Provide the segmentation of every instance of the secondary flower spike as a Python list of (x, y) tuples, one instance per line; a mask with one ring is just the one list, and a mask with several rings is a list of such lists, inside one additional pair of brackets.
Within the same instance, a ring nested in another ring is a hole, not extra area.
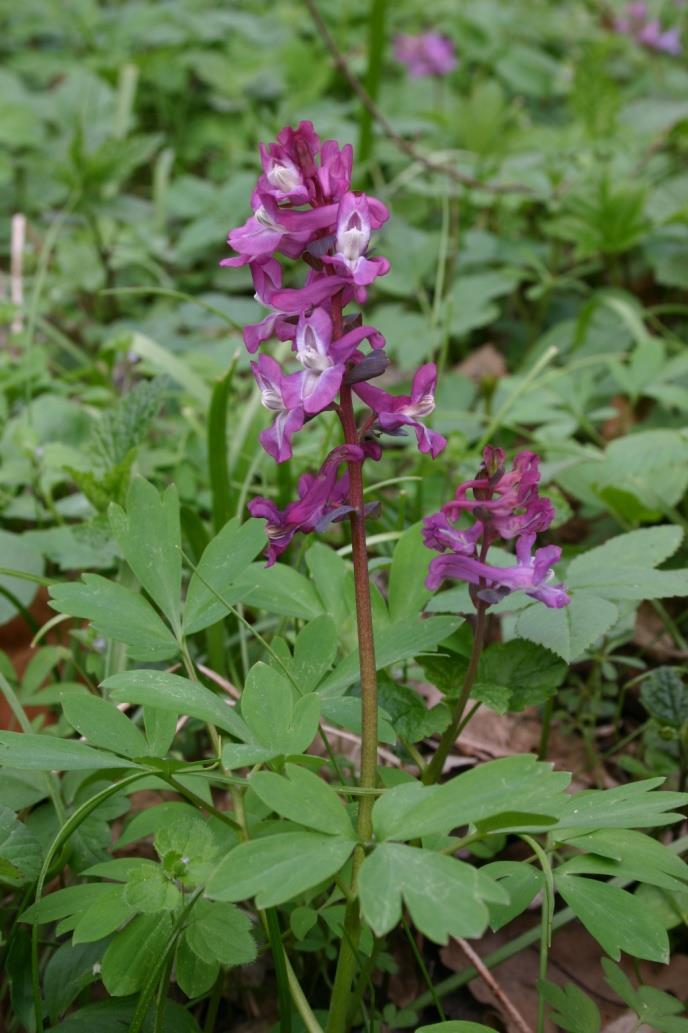
[[(356, 312), (345, 312), (351, 302), (364, 303), (372, 283), (390, 270), (387, 258), (374, 254), (374, 234), (389, 218), (388, 208), (376, 197), (351, 190), (353, 150), (333, 140), (322, 141), (311, 123), (304, 120), (296, 128), (284, 127), (272, 143), (259, 145), (262, 169), (250, 199), (252, 214), (242, 226), (231, 229), (227, 240), (237, 254), (219, 263), (227, 267), (249, 266), (257, 300), (267, 311), (263, 319), (243, 328), (244, 342), (250, 354), (260, 353), (251, 366), (264, 406), (274, 415), (273, 424), (259, 435), (262, 446), (278, 464), (293, 457), (293, 439), (318, 413), (334, 409), (343, 424), (348, 452), (334, 449), (316, 476), (304, 475), (299, 482), (299, 499), (281, 512), (269, 499), (253, 500), (250, 511), (268, 520), (269, 562), (273, 563), (296, 533), (321, 529), (354, 508), (347, 494), (354, 491), (353, 463), (380, 457), (381, 447), (372, 436), (377, 432), (402, 434), (405, 427), (414, 429), (419, 449), (436, 457), (447, 442), (422, 421), (433, 411), (436, 367), (429, 363), (416, 372), (410, 396), (395, 397), (368, 384), (388, 366), (383, 335)], [(283, 286), (283, 261), (286, 257), (306, 274), (295, 285)], [(291, 354), (281, 355), (284, 366), (263, 349), (273, 339), (291, 343)], [(368, 408), (357, 427), (351, 392)], [(336, 480), (336, 467), (343, 461), (350, 463), (349, 472)], [(364, 515), (367, 509), (360, 495), (356, 511)], [(341, 415), (344, 404), (351, 410), (347, 423)]]
[[(509, 472), (505, 471), (503, 451), (488, 445), (483, 452), (483, 463), (475, 478), (463, 483), (457, 488), (454, 499), (424, 521), (423, 536), (426, 546), (442, 554), (431, 561), (426, 584), (432, 590), (437, 589), (444, 579), (461, 580), (470, 583), (473, 601), (489, 605), (499, 601), (511, 592), (520, 590), (551, 608), (561, 608), (571, 601), (563, 583), (553, 585), (553, 565), (560, 559), (561, 551), (558, 546), (546, 546), (533, 552), (537, 532), (548, 530), (555, 515), (550, 501), (539, 496), (539, 457), (533, 452), (523, 451), (516, 456)], [(507, 542), (516, 538), (516, 564), (506, 567), (487, 563), (489, 547), (500, 539)], [(453, 522), (461, 518), (463, 514), (471, 515), (475, 521), (467, 528), (457, 528)]]

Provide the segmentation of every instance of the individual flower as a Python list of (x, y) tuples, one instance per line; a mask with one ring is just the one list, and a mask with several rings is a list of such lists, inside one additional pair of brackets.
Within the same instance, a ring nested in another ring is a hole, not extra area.
[(270, 255), (277, 251), (294, 258), (299, 257), (314, 234), (331, 226), (335, 209), (335, 205), (303, 211), (279, 206), (272, 195), (255, 190), (252, 200), (253, 214), (244, 225), (230, 231), (227, 241), (239, 256), (223, 259), (219, 265), (230, 267), (241, 266), (261, 257)]
[(317, 178), (324, 201), (339, 201), (350, 190), (353, 160), (353, 149), (349, 143), (340, 148), (336, 141), (330, 140), (323, 143), (320, 154), (320, 166), (317, 171)]
[(394, 42), (394, 55), (397, 61), (405, 65), (410, 76), (414, 78), (433, 76), (440, 77), (448, 74), (457, 66), (457, 60), (453, 42), (446, 36), (434, 31), (429, 31), (418, 35), (402, 34), (397, 35)]
[(333, 340), (333, 324), (329, 313), (323, 308), (316, 308), (309, 314), (301, 313), (296, 330), (295, 345), (296, 355), (304, 370), (297, 381), (300, 401), (306, 413), (320, 413), (333, 402), (340, 388), (349, 361), (361, 342), (368, 337), (374, 349), (384, 347), (384, 338), (375, 328), (366, 326), (355, 327), (337, 340)]
[[(243, 339), (249, 354), (255, 353), (263, 342), (275, 336), (282, 340), (293, 339), (295, 332), (295, 321), (278, 310), (273, 309), (259, 323), (246, 325), (243, 330)], [(275, 292), (281, 288), (282, 280), (282, 270), (278, 260), (264, 256), (250, 263), (250, 268), (255, 289), (255, 300), (270, 309), (270, 299)]]
[(382, 257), (366, 258), (374, 221), (379, 226), (387, 219), (387, 210), (381, 205), (376, 218), (371, 211), (371, 206), (365, 194), (356, 195), (350, 192), (345, 194), (340, 203), (337, 216), (336, 249), (333, 256), (324, 256), (323, 261), (333, 266), (339, 275), (349, 278), (358, 286), (367, 286), (378, 276), (386, 274), (390, 268), (388, 260)]
[(454, 552), (436, 557), (430, 564), (426, 585), (433, 590), (437, 589), (444, 579), (461, 580), (480, 587), (476, 595), (485, 602), (494, 603), (510, 593), (520, 590), (551, 608), (561, 608), (571, 601), (563, 583), (551, 585), (554, 575), (552, 565), (560, 559), (561, 551), (558, 546), (547, 546), (539, 549), (532, 555), (536, 534), (524, 534), (518, 540), (516, 546), (516, 564), (509, 567), (494, 566), (475, 558)]
[(277, 361), (266, 355), (261, 355), (257, 361), (250, 363), (261, 394), (262, 404), (271, 412), (276, 413), (276, 417), (270, 428), (261, 432), (259, 439), (266, 452), (274, 458), (279, 464), (292, 456), (291, 438), (304, 424), (304, 410), (299, 401), (298, 374), (285, 375)]
[(393, 396), (384, 390), (365, 383), (354, 385), (354, 391), (371, 409), (375, 415), (375, 423), (382, 430), (392, 434), (408, 426), (415, 430), (419, 451), (431, 454), (434, 459), (446, 446), (446, 438), (428, 428), (420, 421), (431, 414), (435, 407), (434, 395), (437, 377), (437, 370), (434, 363), (427, 363), (420, 367), (414, 376), (410, 395), (400, 396)]
[(329, 454), (316, 475), (305, 474), (299, 479), (297, 500), (290, 503), (281, 511), (272, 500), (261, 497), (249, 501), (248, 508), (252, 516), (266, 520), (266, 533), (268, 538), (267, 565), (271, 566), (288, 546), (296, 533), (307, 533), (317, 530), (323, 531), (333, 522), (341, 519), (351, 511), (351, 507), (345, 505), (348, 494), (348, 474), (337, 480), (339, 465), (344, 462), (361, 462), (364, 457), (364, 449), (358, 446), (345, 445), (337, 447)]
[(440, 512), (427, 517), (424, 521), (422, 530), (424, 543), (427, 547), (439, 552), (449, 551), (465, 555), (473, 555), (477, 544), (483, 535), (484, 529), (483, 525), (477, 520), (469, 529), (459, 530), (450, 522), (444, 512)]

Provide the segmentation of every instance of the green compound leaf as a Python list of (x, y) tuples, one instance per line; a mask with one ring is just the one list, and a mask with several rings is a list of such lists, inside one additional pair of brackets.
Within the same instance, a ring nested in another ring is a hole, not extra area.
[(214, 725), (243, 741), (251, 738), (247, 727), (228, 702), (200, 684), (178, 675), (156, 670), (143, 669), (124, 672), (111, 676), (102, 683), (113, 701), (136, 703), (193, 717)]
[(110, 505), (108, 512), (111, 527), (124, 556), (139, 582), (162, 611), (176, 631), (180, 630), (181, 588), (181, 538), (178, 495), (174, 485), (169, 486), (161, 497), (154, 485), (137, 476), (132, 482), (127, 497), (127, 513), (114, 503)]
[(588, 931), (614, 960), (618, 960), (622, 951), (635, 957), (667, 964), (669, 958), (669, 943), (667, 934), (661, 922), (643, 906), (642, 902), (625, 890), (607, 883), (574, 875), (563, 874), (556, 876), (556, 888)]
[(408, 908), (413, 924), (434, 942), (446, 943), (449, 937), (477, 937), (482, 935), (488, 925), (489, 913), (486, 901), (507, 904), (507, 892), (482, 871), (454, 858), (405, 845), (386, 843), (379, 846), (364, 860), (359, 877), (359, 891), (363, 916), (378, 937), (390, 931), (401, 919), (403, 901)]
[(0, 882), (15, 886), (36, 880), (41, 869), (43, 858), (43, 849), (39, 840), (22, 821), (17, 818), (11, 810), (0, 805)]
[[(378, 670), (413, 657), (425, 651), (434, 649), (438, 643), (449, 636), (461, 623), (460, 618), (441, 616), (422, 620), (404, 620), (375, 632), (375, 647), (376, 665)], [(346, 657), (318, 687), (318, 693), (325, 697), (340, 695), (359, 679), (359, 664), (358, 649)]]
[(668, 791), (652, 792), (664, 783), (665, 779), (660, 777), (622, 785), (606, 790), (589, 790), (578, 793), (568, 799), (565, 810), (561, 814), (558, 827), (563, 829), (646, 828), (669, 824), (681, 819), (681, 815), (671, 809), (684, 807), (688, 800), (688, 794)]
[(59, 739), (53, 736), (4, 731), (0, 731), (0, 764), (22, 770), (59, 771), (138, 767), (138, 765), (122, 758), (92, 748), (77, 740)]
[(291, 764), (286, 764), (286, 778), (270, 772), (258, 772), (250, 777), (251, 787), (265, 804), (277, 813), (297, 823), (331, 835), (354, 836), (354, 830), (348, 815), (336, 792), (321, 778), (304, 768)]
[(159, 961), (166, 948), (172, 933), (174, 920), (172, 915), (167, 911), (156, 914), (142, 914), (137, 916), (111, 941), (103, 956), (101, 977), (104, 985), (109, 994), (114, 997), (125, 996), (135, 993), (140, 990), (148, 978), (151, 970)]
[(317, 732), (320, 713), (320, 701), (318, 696), (312, 693), (301, 697), (295, 701), (295, 692), (289, 681), (276, 669), (261, 662), (252, 667), (247, 677), (241, 700), (241, 714), (251, 732), (246, 741), (253, 740), (259, 746), (271, 751), (273, 755), (302, 753), (310, 746)]
[(94, 695), (78, 695), (63, 700), (62, 705), (65, 716), (70, 725), (96, 747), (107, 749), (132, 759), (145, 756), (149, 751), (147, 741), (139, 728), (112, 704)]
[(688, 865), (677, 854), (649, 836), (636, 831), (618, 828), (611, 831), (597, 831), (566, 837), (565, 841), (568, 845), (587, 852), (569, 859), (556, 870), (561, 874), (591, 874), (621, 877), (629, 881), (637, 881), (679, 893), (688, 891)]
[(66, 583), (50, 586), (51, 606), (57, 611), (75, 617), (89, 620), (98, 634), (106, 638), (125, 643), (133, 659), (152, 662), (170, 659), (178, 654), (178, 645), (172, 632), (143, 597), (120, 584), (95, 574), (85, 573), (79, 582)]
[[(426, 787), (417, 782), (406, 783), (389, 790), (376, 801), (373, 810), (373, 823), (378, 839), (408, 840), (435, 833), (445, 834), (455, 828), (470, 824), (492, 823), (490, 827), (502, 827), (501, 818), (511, 827), (539, 831), (545, 825), (554, 823), (568, 804), (564, 791), (570, 779), (568, 774), (553, 771), (551, 765), (538, 761), (532, 755), (517, 755), (486, 763), (458, 776), (441, 786)], [(509, 800), (518, 801), (519, 815), (506, 811), (505, 806)]]
[(188, 635), (214, 624), (229, 612), (221, 599), (232, 605), (241, 600), (246, 591), (245, 587), (235, 588), (237, 579), (265, 546), (265, 534), (262, 521), (251, 520), (241, 526), (237, 518), (232, 518), (219, 532), (206, 547), (190, 580), (184, 608), (184, 632)]
[(258, 908), (273, 907), (295, 897), (333, 875), (345, 864), (355, 845), (353, 840), (311, 832), (288, 832), (269, 836), (241, 844), (229, 853), (212, 874), (206, 886), (206, 895), (212, 899), (227, 901), (238, 901), (255, 896)]
[(250, 963), (255, 960), (257, 953), (256, 945), (251, 932), (251, 921), (248, 915), (230, 902), (212, 902), (201, 899), (194, 905), (185, 934), (188, 945), (197, 956), (208, 965), (218, 962), (226, 966), (233, 966)]
[(551, 1007), (550, 1020), (555, 1023), (558, 1027), (571, 1033), (599, 1033), (601, 1026), (601, 1017), (596, 1004), (579, 988), (573, 984), (567, 984), (561, 987), (546, 980), (538, 982), (538, 989), (543, 998)]

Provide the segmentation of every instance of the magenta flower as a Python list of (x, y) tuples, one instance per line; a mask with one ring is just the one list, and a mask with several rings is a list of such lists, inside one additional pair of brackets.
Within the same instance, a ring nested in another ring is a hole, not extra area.
[[(246, 325), (243, 330), (243, 339), (249, 353), (254, 354), (263, 342), (275, 336), (280, 340), (292, 340), (295, 334), (295, 321), (283, 313), (274, 309), (259, 323)], [(255, 289), (255, 299), (270, 309), (270, 299), (275, 292), (281, 288), (282, 269), (279, 263), (276, 259), (265, 256), (249, 263)]]
[(358, 195), (348, 192), (342, 199), (338, 208), (336, 239), (336, 250), (333, 256), (324, 256), (322, 260), (333, 266), (338, 274), (351, 279), (357, 286), (367, 286), (378, 276), (387, 274), (390, 267), (387, 259), (380, 257), (369, 259), (365, 257), (370, 240), (373, 221), (380, 225), (387, 219), (387, 210), (381, 205), (376, 218), (373, 214), (368, 199), (364, 194)]
[(448, 74), (457, 66), (457, 60), (453, 43), (448, 37), (433, 31), (429, 31), (419, 35), (400, 34), (396, 36), (394, 43), (394, 55), (397, 61), (405, 65), (410, 76), (414, 78), (433, 76), (440, 77)]
[(352, 329), (334, 342), (332, 320), (325, 308), (316, 308), (309, 315), (301, 314), (297, 327), (295, 341), (296, 355), (304, 370), (299, 379), (299, 399), (306, 413), (318, 413), (331, 405), (339, 391), (349, 361), (362, 341), (368, 337), (373, 348), (379, 349), (384, 346), (384, 337), (373, 327), (362, 326)]
[(260, 434), (259, 439), (266, 452), (279, 463), (292, 457), (291, 438), (304, 424), (304, 409), (300, 403), (298, 378), (299, 374), (285, 375), (277, 361), (266, 355), (261, 355), (251, 366), (260, 391), (263, 405), (271, 412), (276, 413), (276, 417), (271, 427)]
[(239, 266), (277, 251), (294, 258), (299, 257), (315, 234), (330, 227), (335, 205), (304, 211), (280, 207), (272, 196), (255, 191), (252, 201), (254, 212), (244, 225), (230, 231), (227, 242), (239, 253), (237, 257), (221, 260), (220, 266)]
[[(487, 446), (483, 455), (483, 465), (476, 479), (463, 482), (456, 491), (454, 500), (443, 506), (443, 512), (451, 519), (457, 519), (462, 512), (470, 511), (486, 526), (488, 535), (494, 540), (499, 537), (509, 540), (527, 532), (541, 532), (548, 529), (554, 517), (554, 509), (549, 500), (539, 496), (539, 457), (534, 453), (525, 450), (515, 457), (511, 472), (504, 472), (504, 452)], [(472, 500), (465, 497), (470, 489), (474, 495)]]
[(478, 543), (484, 532), (484, 526), (477, 520), (472, 527), (465, 530), (458, 530), (450, 522), (444, 512), (439, 512), (426, 518), (423, 523), (423, 541), (427, 547), (439, 552), (450, 551), (457, 554), (470, 556), (474, 554)]
[(322, 146), (320, 154), (320, 166), (317, 173), (319, 185), (324, 199), (330, 201), (339, 201), (350, 190), (353, 159), (353, 148), (348, 144), (342, 148), (334, 141), (325, 141)]
[(682, 54), (682, 46), (679, 28), (662, 29), (661, 22), (657, 18), (649, 19), (647, 3), (641, 2), (632, 2), (627, 5), (622, 16), (615, 19), (614, 24), (615, 31), (633, 38), (637, 43), (649, 49), (675, 56)]
[(561, 551), (556, 545), (538, 549), (531, 555), (536, 535), (527, 533), (519, 538), (516, 545), (517, 564), (510, 567), (499, 567), (490, 565), (477, 559), (456, 553), (439, 556), (431, 561), (426, 586), (433, 590), (437, 589), (445, 578), (465, 581), (479, 587), (478, 598), (488, 603), (498, 602), (509, 593), (520, 590), (551, 608), (560, 608), (571, 602), (563, 584), (549, 585), (554, 576), (552, 565), (560, 559)]
[(296, 533), (307, 533), (317, 530), (323, 531), (333, 522), (340, 520), (351, 511), (351, 507), (344, 504), (348, 494), (348, 474), (337, 480), (338, 468), (342, 462), (361, 462), (364, 457), (364, 450), (357, 446), (344, 445), (336, 448), (329, 454), (316, 475), (305, 474), (300, 478), (298, 486), (298, 500), (288, 504), (284, 510), (280, 510), (273, 501), (260, 496), (249, 502), (248, 508), (252, 516), (266, 520), (266, 533), (268, 538), (267, 565), (271, 566), (287, 547)]
[(650, 49), (668, 54), (672, 56), (679, 56), (682, 51), (682, 47), (679, 30), (675, 28), (662, 31), (659, 20), (653, 19), (647, 23), (637, 35), (638, 42)]
[(434, 394), (438, 372), (434, 363), (427, 363), (419, 368), (413, 378), (411, 394), (407, 396), (392, 396), (385, 391), (366, 383), (354, 385), (354, 391), (372, 410), (376, 415), (376, 424), (381, 430), (391, 433), (399, 432), (406, 426), (412, 427), (416, 434), (419, 450), (436, 458), (446, 445), (446, 439), (441, 435), (429, 429), (420, 420), (431, 414), (435, 407)]

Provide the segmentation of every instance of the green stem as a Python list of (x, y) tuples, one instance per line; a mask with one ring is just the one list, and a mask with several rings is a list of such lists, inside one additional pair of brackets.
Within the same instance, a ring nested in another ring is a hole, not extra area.
[[(367, 68), (364, 83), (368, 95), (373, 101), (377, 101), (382, 74), (385, 42), (386, 0), (370, 0), (368, 19)], [(362, 103), (359, 121), (358, 163), (363, 165), (373, 156), (373, 116), (370, 108)]]
[(229, 395), (238, 361), (239, 355), (238, 349), (231, 361), (226, 374), (216, 382), (212, 392), (207, 425), (207, 444), (209, 479), (211, 491), (213, 524), (216, 534), (222, 529), (232, 514), (228, 460), (227, 433), (227, 408)]
[(479, 661), (483, 645), (487, 618), (486, 611), (486, 604), (480, 600), (477, 605), (475, 630), (469, 664), (464, 679), (461, 691), (451, 723), (445, 730), (435, 753), (423, 774), (422, 780), (424, 784), (429, 785), (434, 784), (442, 774), (444, 763), (454, 745), (461, 726), (463, 717), (477, 673)]
[(439, 997), (436, 995), (432, 981), (424, 961), (412, 933), (406, 918), (402, 916), (402, 925), (413, 954), (429, 993), (432, 995), (432, 999), (441, 1021), (446, 1022), (446, 1016)]
[[(520, 837), (529, 845), (537, 857), (543, 873), (545, 888), (542, 904), (542, 918), (540, 930), (539, 971), (539, 981), (541, 985), (547, 979), (548, 961), (548, 956), (551, 945), (555, 900), (555, 891), (553, 875), (549, 856), (537, 841), (532, 836), (524, 835)], [(540, 985), (538, 995), (537, 1033), (544, 1033), (545, 1025), (545, 999)]]
[(265, 912), (266, 926), (275, 968), (279, 1005), (280, 1033), (291, 1033), (292, 1026), (291, 1015), (291, 995), (286, 964), (286, 957), (282, 941), (278, 915), (276, 908), (268, 908)]

